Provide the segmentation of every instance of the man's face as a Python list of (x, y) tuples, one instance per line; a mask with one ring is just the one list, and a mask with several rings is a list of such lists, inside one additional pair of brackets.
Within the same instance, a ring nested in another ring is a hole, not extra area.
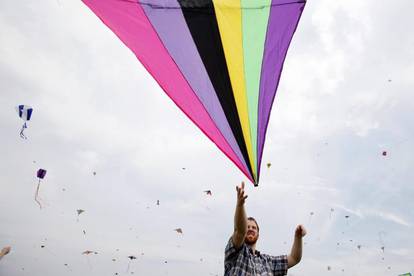
[(247, 220), (247, 233), (245, 239), (245, 243), (248, 245), (254, 245), (257, 241), (259, 237), (259, 235), (256, 223), (252, 220)]

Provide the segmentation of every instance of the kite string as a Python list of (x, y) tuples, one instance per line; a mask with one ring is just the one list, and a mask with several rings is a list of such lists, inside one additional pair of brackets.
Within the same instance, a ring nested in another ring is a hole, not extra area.
[(39, 180), (36, 191), (35, 196), (35, 201), (39, 204), (40, 208), (41, 210), (42, 208), (42, 206), (39, 200), (38, 201), (38, 196), (40, 185), (40, 180), (41, 182), (40, 178)]
[(87, 262), (90, 269), (92, 270), (92, 266), (89, 259), (89, 256), (85, 256), (87, 257)]

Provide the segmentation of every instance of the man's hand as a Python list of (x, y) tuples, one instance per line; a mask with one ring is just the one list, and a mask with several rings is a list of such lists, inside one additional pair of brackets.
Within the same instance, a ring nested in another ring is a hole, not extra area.
[(301, 238), (305, 236), (306, 234), (306, 229), (302, 226), (304, 225), (298, 225), (295, 231), (295, 238)]
[(5, 255), (6, 255), (10, 252), (11, 248), (12, 247), (9, 246), (5, 247), (1, 250), (0, 255), (4, 256)]
[(246, 183), (242, 182), (240, 187), (236, 186), (237, 196), (237, 206), (243, 206), (246, 198), (249, 196), (245, 195), (244, 194), (244, 188), (245, 184)]

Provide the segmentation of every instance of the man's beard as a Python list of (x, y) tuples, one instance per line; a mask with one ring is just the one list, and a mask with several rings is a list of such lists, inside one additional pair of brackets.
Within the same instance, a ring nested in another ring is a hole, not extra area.
[(258, 239), (258, 235), (257, 235), (253, 238), (249, 238), (247, 235), (245, 238), (245, 243), (250, 246), (254, 245), (257, 241)]

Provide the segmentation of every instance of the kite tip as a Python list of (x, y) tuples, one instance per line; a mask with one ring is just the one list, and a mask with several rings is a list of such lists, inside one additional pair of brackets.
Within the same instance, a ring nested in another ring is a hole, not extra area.
[(259, 178), (257, 177), (255, 177), (252, 182), (255, 187), (258, 187), (259, 183)]

